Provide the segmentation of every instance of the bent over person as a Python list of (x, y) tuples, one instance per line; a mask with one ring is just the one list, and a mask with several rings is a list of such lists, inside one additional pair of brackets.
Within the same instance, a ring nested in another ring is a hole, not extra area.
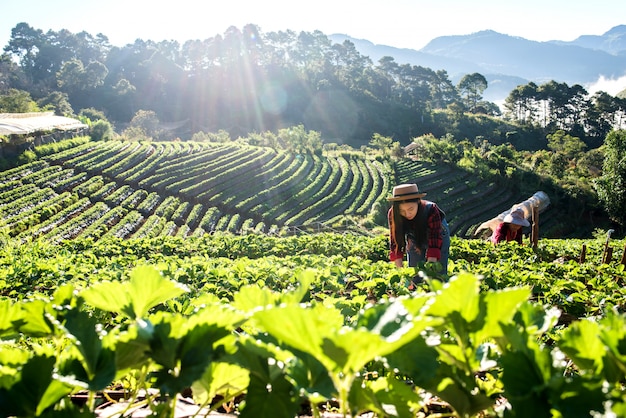
[(496, 228), (491, 237), (491, 241), (495, 244), (502, 242), (516, 241), (517, 243), (522, 244), (523, 234), (522, 227), (527, 227), (531, 225), (525, 217), (523, 210), (518, 208), (506, 215), (501, 223)]
[(393, 203), (388, 212), (388, 218), (390, 234), (389, 244), (390, 248), (390, 261), (395, 263), (397, 267), (402, 267), (405, 253), (410, 267), (416, 267), (418, 263), (423, 261), (440, 263), (442, 267), (442, 274), (447, 275), (447, 270), (450, 242), (450, 233), (444, 212), (433, 202), (422, 199), (427, 193), (420, 193), (416, 184), (399, 184), (393, 188), (392, 196), (388, 200)]

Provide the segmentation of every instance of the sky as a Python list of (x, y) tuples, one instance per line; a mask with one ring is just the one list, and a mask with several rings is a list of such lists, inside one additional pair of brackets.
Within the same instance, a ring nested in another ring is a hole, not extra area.
[(3, 48), (9, 42), (12, 28), (22, 21), (41, 31), (66, 29), (74, 33), (85, 31), (95, 36), (99, 33), (106, 35), (112, 45), (123, 46), (139, 38), (152, 41), (175, 40), (181, 43), (194, 39), (206, 39), (225, 32), (231, 25), (240, 28), (247, 24), (256, 24), (263, 33), (289, 30), (310, 32), (318, 30), (327, 35), (344, 34), (357, 39), (365, 39), (375, 44), (419, 50), (435, 37), (453, 35), (466, 35), (485, 30), (493, 30), (500, 33), (536, 41), (562, 40), (571, 41), (582, 35), (601, 35), (617, 25), (626, 24), (626, 0), (355, 0), (139, 0), (0, 0), (0, 44)]
[(225, 0), (219, 1), (205, 0), (0, 0), (0, 45), (6, 46), (16, 23), (27, 22), (31, 27), (45, 31), (67, 29), (74, 33), (85, 31), (93, 35), (100, 33), (105, 34), (113, 45), (122, 46), (139, 38), (152, 41), (204, 39), (223, 33), (231, 26), (241, 28), (248, 23), (257, 24), (263, 33), (283, 30), (308, 31), (320, 30), (327, 35), (339, 33), (378, 44), (403, 48), (420, 49), (436, 37), (450, 35), (465, 35), (484, 30), (489, 30), (537, 41), (559, 40), (570, 41), (581, 35), (600, 35), (617, 25), (626, 24), (626, 0), (378, 0)]

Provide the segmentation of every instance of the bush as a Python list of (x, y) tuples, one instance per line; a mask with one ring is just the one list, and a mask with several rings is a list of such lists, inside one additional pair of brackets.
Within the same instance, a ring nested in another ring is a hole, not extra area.
[(102, 120), (98, 120), (92, 124), (90, 131), (91, 137), (94, 141), (106, 141), (112, 139), (114, 135), (114, 132), (112, 126), (108, 121)]
[(37, 155), (34, 151), (30, 150), (26, 150), (17, 158), (18, 165), (26, 164), (34, 161), (37, 159)]

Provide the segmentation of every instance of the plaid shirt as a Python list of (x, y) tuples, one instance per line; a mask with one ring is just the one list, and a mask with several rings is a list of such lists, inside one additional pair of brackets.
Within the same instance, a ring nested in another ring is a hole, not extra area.
[[(414, 236), (418, 236), (418, 228), (426, 228), (427, 245), (426, 252), (426, 258), (433, 257), (439, 260), (441, 257), (441, 249), (443, 242), (441, 231), (442, 227), (442, 221), (441, 212), (436, 204), (432, 202), (421, 200), (418, 212), (421, 210), (426, 210), (426, 204), (431, 203), (431, 209), (428, 215), (426, 225), (418, 225), (417, 216), (412, 220), (403, 218), (403, 227), (405, 235)], [(390, 252), (389, 256), (391, 261), (404, 258), (405, 249), (399, 247), (395, 235), (395, 231), (393, 219), (393, 207), (388, 210), (388, 219), (390, 234)], [(406, 246), (418, 244), (415, 242), (409, 242), (410, 237), (406, 237)], [(424, 250), (417, 247), (418, 251)]]

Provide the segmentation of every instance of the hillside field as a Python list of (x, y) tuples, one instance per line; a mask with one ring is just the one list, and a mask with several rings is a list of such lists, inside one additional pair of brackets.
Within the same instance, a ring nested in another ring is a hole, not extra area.
[[(10, 236), (22, 239), (42, 238), (55, 242), (67, 239), (112, 237), (129, 238), (164, 236), (190, 237), (221, 231), (239, 234), (252, 233), (284, 234), (299, 231), (308, 232), (351, 229), (366, 234), (377, 226), (386, 227), (387, 199), (395, 183), (414, 182), (445, 210), (453, 235), (470, 238), (476, 226), (530, 197), (517, 195), (505, 186), (482, 180), (454, 166), (406, 159), (395, 162), (357, 152), (335, 152), (322, 155), (296, 154), (265, 147), (235, 144), (180, 142), (93, 142), (85, 140), (64, 150), (45, 146), (36, 151), (39, 157), (30, 162), (0, 173), (0, 213)], [(541, 220), (543, 225), (550, 225), (549, 210)]]
[[(394, 161), (354, 151), (301, 155), (235, 143), (153, 142), (91, 142), (85, 138), (39, 147), (30, 153), (31, 161), (0, 173), (0, 415), (14, 417), (110, 417), (124, 409), (125, 416), (189, 417), (222, 414), (232, 418), (350, 417), (549, 417), (555, 411), (565, 417), (582, 417), (601, 410), (607, 416), (626, 414), (626, 317), (624, 240), (612, 240), (613, 260), (603, 263), (606, 246), (603, 235), (585, 240), (540, 240), (537, 247), (507, 243), (496, 247), (481, 239), (468, 239), (477, 225), (524, 199), (503, 186), (481, 180), (456, 167), (406, 159)], [(445, 209), (452, 229), (449, 277), (438, 275), (436, 263), (398, 269), (388, 261), (386, 222), (387, 199), (394, 184), (414, 181)], [(542, 228), (552, 223), (550, 209), (541, 215)], [(423, 280), (413, 292), (408, 287), (417, 272)]]

